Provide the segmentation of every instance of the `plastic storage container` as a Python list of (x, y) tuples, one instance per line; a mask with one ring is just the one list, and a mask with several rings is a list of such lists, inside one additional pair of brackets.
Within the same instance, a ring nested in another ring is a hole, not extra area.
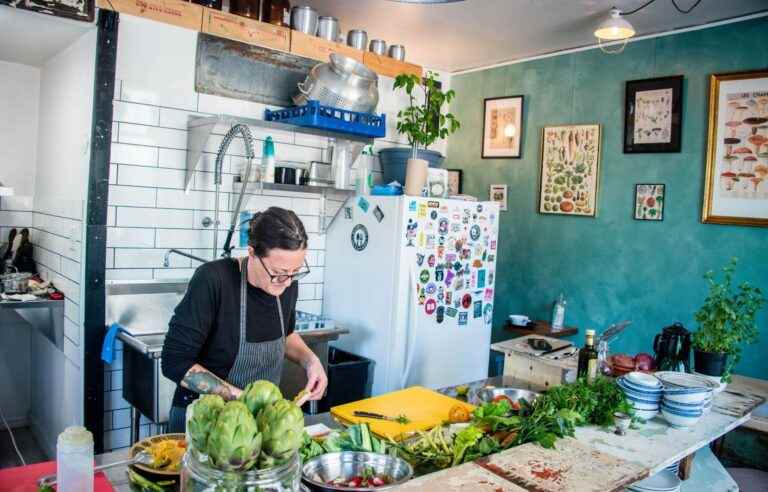
[(301, 459), (297, 452), (286, 464), (273, 468), (239, 473), (231, 472), (225, 472), (215, 469), (208, 465), (206, 456), (200, 455), (193, 450), (189, 450), (185, 455), (182, 462), (181, 479), (181, 492), (248, 492), (257, 490), (261, 492), (291, 492), (300, 490), (301, 474)]
[(371, 397), (372, 389), (374, 365), (373, 360), (330, 346), (328, 354), (328, 377), (329, 381), (327, 395), (318, 403), (318, 412), (328, 411), (331, 407)]
[(69, 426), (58, 436), (56, 452), (58, 492), (92, 492), (94, 484), (94, 472), (93, 468), (94, 446), (92, 434), (86, 428), (78, 426)]

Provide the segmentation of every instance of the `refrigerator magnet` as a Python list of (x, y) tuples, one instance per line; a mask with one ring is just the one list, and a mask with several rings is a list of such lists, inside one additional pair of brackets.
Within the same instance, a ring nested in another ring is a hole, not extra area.
[(380, 207), (377, 205), (374, 209), (373, 213), (376, 219), (380, 224), (384, 218), (384, 214)]
[(425, 307), (425, 311), (427, 315), (432, 315), (435, 311), (437, 307), (437, 305), (435, 299), (430, 298), (426, 300)]
[(458, 323), (460, 326), (467, 325), (468, 321), (468, 313), (466, 312), (462, 312), (458, 313)]
[(483, 305), (482, 300), (479, 300), (474, 302), (473, 311), (473, 318), (477, 319), (478, 318), (482, 317), (483, 313)]
[(358, 200), (358, 205), (363, 212), (367, 213), (367, 212), (369, 208), (370, 204), (367, 199), (361, 196)]

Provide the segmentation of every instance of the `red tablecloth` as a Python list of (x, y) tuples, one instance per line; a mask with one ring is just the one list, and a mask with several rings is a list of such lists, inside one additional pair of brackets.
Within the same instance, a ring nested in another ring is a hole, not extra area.
[[(56, 473), (56, 461), (50, 461), (31, 465), (2, 469), (0, 472), (0, 492), (37, 492), (37, 480), (43, 476)], [(95, 474), (94, 487), (94, 492), (114, 492), (114, 489), (107, 478), (103, 473), (99, 472)]]

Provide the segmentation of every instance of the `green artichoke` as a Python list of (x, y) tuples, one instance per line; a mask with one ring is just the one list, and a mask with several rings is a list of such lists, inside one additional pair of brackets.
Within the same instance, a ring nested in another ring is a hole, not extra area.
[(244, 402), (254, 416), (257, 416), (260, 411), (265, 407), (283, 398), (279, 388), (271, 382), (266, 380), (258, 380), (247, 385), (238, 399)]
[(226, 404), (221, 396), (211, 394), (202, 396), (192, 404), (192, 415), (187, 425), (192, 446), (199, 451), (206, 452), (208, 438), (211, 430), (216, 422), (220, 412)]
[(226, 403), (211, 431), (207, 444), (207, 451), (213, 465), (223, 471), (243, 471), (251, 469), (256, 462), (261, 451), (262, 437), (257, 426), (256, 421), (246, 405), (239, 401), (231, 401)]
[(281, 399), (263, 408), (257, 419), (263, 438), (263, 449), (260, 467), (266, 467), (274, 464), (278, 464), (288, 458), (299, 449), (302, 443), (304, 428), (304, 417), (300, 408), (288, 400)]

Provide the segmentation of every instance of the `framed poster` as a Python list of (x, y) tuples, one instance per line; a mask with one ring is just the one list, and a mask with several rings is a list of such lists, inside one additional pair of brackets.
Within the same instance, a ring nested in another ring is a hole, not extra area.
[(663, 221), (665, 200), (665, 184), (635, 184), (635, 195), (634, 220)]
[(0, 0), (0, 5), (7, 5), (44, 14), (87, 22), (93, 22), (95, 15), (95, 0), (26, 0), (22, 1), (14, 0)]
[(463, 173), (461, 169), (447, 169), (448, 173), (448, 196), (458, 195), (462, 194), (462, 187)]
[(626, 82), (625, 106), (624, 141), (624, 153), (647, 153), (680, 152), (681, 144), (682, 114), (682, 97), (683, 75), (631, 81)]
[(498, 202), (500, 211), (507, 211), (508, 197), (508, 185), (504, 184), (491, 184), (489, 190), (489, 197), (490, 201)]
[(520, 158), (522, 148), (521, 141), (522, 137), (523, 95), (490, 98), (484, 99), (484, 120), (483, 127), (482, 158)]
[(725, 74), (714, 74), (710, 76), (709, 122), (704, 193), (702, 211), (702, 222), (711, 223), (768, 227), (768, 70)]
[(542, 153), (539, 201), (539, 212), (543, 214), (560, 214), (592, 217), (596, 217), (597, 197), (599, 182), (599, 171), (601, 128), (599, 124), (585, 124), (544, 127), (542, 138)]

